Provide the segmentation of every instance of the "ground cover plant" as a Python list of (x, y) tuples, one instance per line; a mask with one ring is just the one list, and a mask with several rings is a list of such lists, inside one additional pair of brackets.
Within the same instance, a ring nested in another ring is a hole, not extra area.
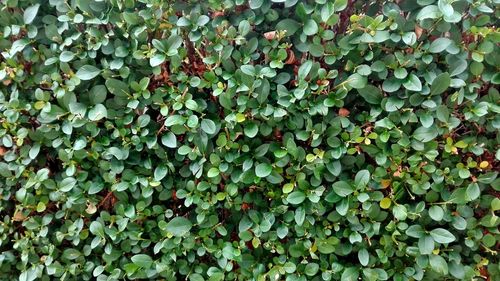
[(0, 280), (256, 280), (499, 280), (499, 194), (500, 63), (499, 0), (248, 0), (166, 1), (153, 0), (0, 0)]

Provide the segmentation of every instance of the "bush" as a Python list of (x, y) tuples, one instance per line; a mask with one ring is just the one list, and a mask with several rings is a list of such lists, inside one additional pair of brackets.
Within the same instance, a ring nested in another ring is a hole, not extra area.
[(0, 278), (8, 280), (98, 280), (139, 279), (208, 281), (229, 280), (406, 280), (499, 280), (499, 195), (500, 61), (499, 2), (495, 0), (370, 0), (250, 0), (168, 1), (152, 0), (0, 0), (0, 66), (0, 182), (2, 222), (0, 226)]

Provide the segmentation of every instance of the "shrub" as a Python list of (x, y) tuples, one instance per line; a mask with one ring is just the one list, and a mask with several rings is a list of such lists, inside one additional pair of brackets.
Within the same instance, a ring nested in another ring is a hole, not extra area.
[(250, 0), (168, 1), (152, 0), (0, 0), (0, 31), (0, 182), (2, 222), (0, 226), (0, 277), (4, 280), (98, 280), (139, 279), (208, 281), (229, 280), (472, 280), (498, 280), (499, 276), (499, 133), (499, 2), (495, 0), (370, 0)]

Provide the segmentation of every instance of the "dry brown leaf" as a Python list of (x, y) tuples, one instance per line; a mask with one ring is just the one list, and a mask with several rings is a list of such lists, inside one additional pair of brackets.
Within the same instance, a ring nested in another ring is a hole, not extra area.
[(27, 218), (26, 217), (23, 213), (22, 211), (18, 210), (14, 213), (12, 220), (13, 218), (13, 221), (23, 221)]
[(294, 64), (295, 62), (295, 55), (293, 51), (288, 49), (287, 50), (287, 61), (286, 59), (285, 64)]
[(350, 111), (345, 108), (340, 108), (338, 114), (340, 116), (345, 117), (349, 116), (350, 112)]
[(420, 26), (416, 25), (415, 26), (415, 32), (417, 39), (417, 40), (422, 36), (423, 30)]
[(276, 38), (276, 36), (277, 32), (275, 31), (271, 31), (264, 33), (264, 37), (269, 40), (271, 40), (275, 38)]
[(94, 214), (97, 210), (97, 209), (96, 205), (91, 202), (88, 202), (87, 205), (86, 212), (89, 214)]
[(391, 179), (383, 179), (381, 182), (382, 187), (385, 188), (386, 188), (390, 186), (392, 181)]

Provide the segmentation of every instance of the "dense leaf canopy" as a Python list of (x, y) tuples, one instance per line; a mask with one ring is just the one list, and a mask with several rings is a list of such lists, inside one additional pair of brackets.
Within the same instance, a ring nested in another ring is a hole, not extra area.
[(130, 280), (143, 279), (175, 281), (268, 280), (304, 281), (309, 280), (499, 280), (500, 140), (500, 97), (499, 0), (205, 0), (0, 0), (0, 280)]

